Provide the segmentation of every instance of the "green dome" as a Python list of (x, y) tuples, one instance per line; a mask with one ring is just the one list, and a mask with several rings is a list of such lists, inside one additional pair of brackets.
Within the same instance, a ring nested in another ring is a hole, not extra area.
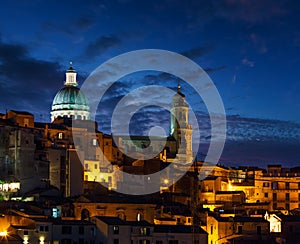
[(86, 97), (80, 89), (74, 86), (65, 86), (58, 92), (54, 98), (52, 105), (52, 111), (65, 110), (90, 111), (89, 110), (89, 104)]

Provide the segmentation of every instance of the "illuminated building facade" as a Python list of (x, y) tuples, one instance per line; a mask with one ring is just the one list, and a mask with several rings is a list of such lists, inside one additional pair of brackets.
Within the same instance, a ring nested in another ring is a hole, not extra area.
[[(38, 152), (35, 138), (41, 133), (34, 126), (34, 120), (33, 115), (27, 112), (10, 110), (0, 119), (0, 179), (4, 182), (19, 182), (20, 186), (20, 194), (24, 193), (38, 187), (42, 187), (49, 178), (49, 161)], [(12, 191), (17, 189), (8, 189)]]

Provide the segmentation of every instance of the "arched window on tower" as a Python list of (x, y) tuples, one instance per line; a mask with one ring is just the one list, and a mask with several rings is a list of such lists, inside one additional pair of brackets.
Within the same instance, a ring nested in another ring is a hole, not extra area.
[(64, 139), (64, 133), (63, 132), (59, 132), (57, 135), (58, 139)]

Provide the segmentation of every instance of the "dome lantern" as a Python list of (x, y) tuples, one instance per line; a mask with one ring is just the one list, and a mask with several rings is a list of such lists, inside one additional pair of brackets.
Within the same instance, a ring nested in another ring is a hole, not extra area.
[(76, 86), (74, 87), (78, 86), (78, 84), (76, 78), (76, 74), (77, 76), (76, 70), (73, 69), (72, 65), (72, 61), (70, 61), (70, 66), (68, 70), (66, 72), (66, 80), (64, 84), (66, 86)]
[(53, 122), (56, 118), (61, 117), (65, 117), (77, 119), (82, 120), (88, 120), (90, 116), (89, 109), (89, 104), (87, 99), (83, 92), (77, 87), (78, 85), (76, 78), (77, 73), (72, 66), (72, 62), (70, 62), (70, 66), (66, 73), (66, 80), (63, 88), (59, 90), (53, 100), (52, 106), (51, 117), (51, 122)]

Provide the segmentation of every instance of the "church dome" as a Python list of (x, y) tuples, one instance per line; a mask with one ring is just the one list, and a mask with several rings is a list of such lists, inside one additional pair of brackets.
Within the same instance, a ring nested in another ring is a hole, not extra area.
[(73, 68), (70, 62), (70, 68), (66, 72), (66, 80), (62, 89), (58, 92), (54, 98), (52, 105), (51, 120), (52, 121), (59, 117), (66, 117), (78, 119), (85, 120), (89, 119), (89, 105), (88, 101), (86, 97), (81, 90), (77, 87), (78, 85), (76, 78), (77, 73)]
[(82, 91), (78, 88), (73, 86), (65, 86), (58, 92), (54, 98), (52, 105), (52, 111), (61, 110), (66, 110), (64, 109), (71, 110), (78, 110), (89, 111), (89, 105), (87, 100), (85, 96)]

